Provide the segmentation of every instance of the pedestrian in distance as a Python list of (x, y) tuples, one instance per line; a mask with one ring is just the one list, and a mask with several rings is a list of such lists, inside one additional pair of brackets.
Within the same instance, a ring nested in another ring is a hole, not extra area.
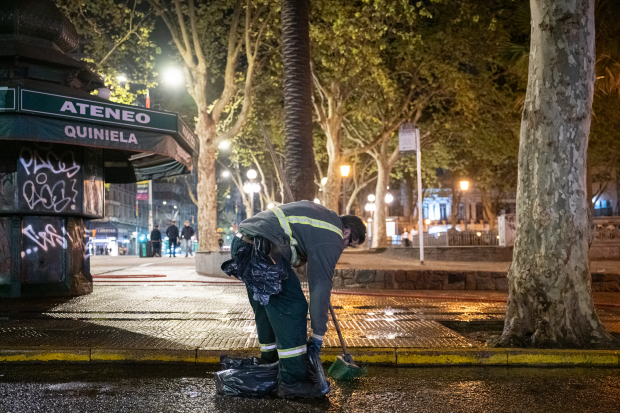
[(167, 238), (168, 236), (169, 242), (169, 257), (176, 257), (176, 249), (178, 245), (179, 231), (178, 227), (174, 224), (177, 222), (173, 220), (171, 225), (167, 228), (166, 233)]
[(407, 247), (411, 246), (410, 245), (409, 237), (409, 233), (406, 228), (405, 228), (403, 233), (401, 237), (402, 241), (402, 246)]
[(161, 257), (161, 245), (162, 239), (161, 232), (158, 225), (155, 225), (155, 226), (150, 235), (150, 239), (152, 244), (153, 257)]
[[(344, 249), (365, 243), (366, 228), (361, 218), (351, 215), (339, 216), (333, 211), (311, 201), (300, 201), (274, 207), (242, 222), (231, 246), (232, 261), (241, 248), (241, 257), (255, 243), (262, 244), (267, 241), (270, 261), (281, 263), (288, 274), (287, 278), (273, 281), (277, 287), (265, 304), (265, 298), (246, 282), (248, 297), (254, 312), (262, 360), (269, 363), (279, 361), (278, 390), (279, 397), (322, 397), (330, 390), (312, 378), (307, 351), (319, 354), (327, 330), (328, 312), (335, 268)], [(291, 266), (300, 267), (306, 263), (310, 300), (309, 307), (300, 283)], [(312, 335), (307, 338), (307, 321), (308, 307), (310, 311)], [(238, 273), (246, 274), (242, 268), (238, 268)]]
[(185, 252), (185, 258), (188, 258), (188, 254), (192, 257), (192, 248), (193, 238), (195, 233), (194, 229), (190, 225), (189, 220), (185, 220), (185, 225), (182, 230), (181, 233), (182, 247)]

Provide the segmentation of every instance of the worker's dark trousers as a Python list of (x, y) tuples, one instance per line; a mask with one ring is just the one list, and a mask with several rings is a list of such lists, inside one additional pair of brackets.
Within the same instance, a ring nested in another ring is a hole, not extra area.
[[(266, 361), (271, 362), (279, 361), (279, 381), (289, 384), (308, 380), (307, 341), (307, 321), (308, 305), (296, 275), (290, 267), (287, 279), (282, 281), (282, 291), (270, 297), (269, 302), (266, 306), (261, 305), (258, 301), (253, 299), (253, 292), (248, 288), (248, 295), (250, 303), (254, 311), (259, 343), (261, 348), (261, 358)], [(233, 257), (242, 242), (236, 237), (230, 249)]]

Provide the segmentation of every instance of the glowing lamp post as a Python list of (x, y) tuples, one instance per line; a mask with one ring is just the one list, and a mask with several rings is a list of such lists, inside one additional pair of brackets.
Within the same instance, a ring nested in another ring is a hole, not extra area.
[(369, 202), (365, 205), (365, 210), (371, 213), (371, 217), (369, 220), (370, 225), (368, 225), (368, 245), (370, 248), (371, 242), (371, 236), (373, 235), (371, 230), (373, 224), (372, 224), (374, 217), (374, 211), (376, 210), (376, 206), (375, 202), (376, 198), (374, 194), (369, 194), (367, 198)]
[(260, 185), (252, 181), (257, 177), (257, 172), (251, 168), (247, 173), (247, 176), (250, 180), (250, 182), (246, 182), (243, 187), (244, 192), (248, 193), (250, 197), (250, 210), (248, 214), (248, 218), (253, 217), (254, 209), (254, 194), (260, 192)]
[(343, 179), (342, 183), (343, 189), (343, 214), (347, 214), (347, 207), (346, 209), (347, 204), (346, 199), (346, 179), (349, 175), (351, 169), (350, 165), (342, 165), (340, 168), (341, 175)]
[[(467, 191), (469, 187), (469, 181), (465, 180), (461, 181), (460, 180), (460, 185), (461, 191)], [(465, 208), (465, 212), (464, 227), (465, 231), (467, 231), (467, 219), (468, 221), (467, 213), (467, 208)]]

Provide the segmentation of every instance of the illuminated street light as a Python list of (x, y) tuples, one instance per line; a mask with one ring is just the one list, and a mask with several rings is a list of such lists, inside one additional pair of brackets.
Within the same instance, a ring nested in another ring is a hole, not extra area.
[(317, 198), (315, 198), (314, 201), (315, 203), (320, 204), (321, 204), (320, 200)]
[(267, 207), (268, 209), (272, 209), (276, 206), (272, 203), (268, 203)]
[(370, 212), (374, 212), (376, 208), (375, 204), (373, 203), (369, 203), (365, 204), (365, 210)]
[(385, 202), (388, 204), (392, 203), (393, 199), (394, 199), (392, 195), (389, 193), (387, 194), (386, 194), (385, 198)]
[(230, 142), (229, 140), (225, 140), (221, 142), (218, 147), (220, 149), (228, 149), (230, 146)]
[(260, 185), (257, 183), (253, 183), (247, 182), (249, 183), (245, 183), (243, 187), (244, 192), (251, 194), (260, 192)]
[(255, 179), (257, 177), (257, 173), (256, 170), (251, 169), (247, 171), (247, 177), (251, 180)]
[(376, 198), (374, 194), (369, 194), (367, 198), (369, 202), (374, 202)]
[(126, 83), (128, 80), (126, 76), (121, 74), (117, 76), (117, 80), (121, 83)]
[(468, 190), (469, 184), (469, 182), (467, 181), (460, 181), (460, 184), (461, 190), (465, 191)]
[(175, 209), (177, 209), (177, 206), (175, 205), (172, 207)]
[(324, 186), (325, 186), (326, 183), (328, 179), (327, 177), (323, 177), (321, 180), (321, 185)]
[(163, 201), (163, 205), (166, 205), (167, 203), (167, 201)]
[(224, 170), (221, 175), (221, 176), (225, 178), (230, 176), (230, 172), (228, 170)]
[(172, 86), (177, 86), (183, 84), (185, 81), (183, 72), (180, 68), (176, 67), (169, 67), (163, 71), (162, 76), (162, 80), (163, 82)]
[(430, 225), (431, 221), (430, 219), (426, 219), (425, 222), (426, 225)]
[(340, 168), (342, 178), (343, 177), (348, 177), (350, 172), (350, 168), (352, 168), (348, 165), (342, 165)]

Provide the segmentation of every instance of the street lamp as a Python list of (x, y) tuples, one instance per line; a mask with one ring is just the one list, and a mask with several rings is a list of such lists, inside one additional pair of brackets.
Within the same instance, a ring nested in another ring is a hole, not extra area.
[[(460, 185), (461, 191), (467, 191), (469, 186), (469, 181), (465, 180), (461, 181), (460, 180)], [(464, 230), (467, 231), (467, 209), (465, 204)]]
[(224, 170), (221, 174), (222, 177), (225, 178), (229, 177), (230, 176), (230, 172), (228, 170)]
[(245, 183), (243, 187), (244, 192), (248, 193), (250, 197), (250, 210), (247, 218), (253, 217), (254, 209), (254, 194), (260, 192), (260, 185), (257, 183), (252, 182), (257, 176), (257, 172), (253, 169), (249, 169), (246, 174), (250, 181)]
[(219, 149), (228, 149), (230, 146), (230, 141), (228, 140), (223, 140), (218, 146)]
[(325, 186), (326, 183), (328, 179), (327, 177), (323, 177), (321, 180), (321, 185), (324, 186)]
[(182, 70), (177, 67), (172, 66), (165, 69), (162, 74), (162, 79), (163, 83), (166, 83), (172, 86), (177, 86), (183, 83), (185, 79), (184, 80), (184, 75)]
[[(372, 223), (373, 221), (374, 216), (374, 212), (376, 208), (376, 204), (374, 203), (375, 199), (375, 196), (371, 193), (368, 197), (369, 203), (365, 204), (365, 210), (369, 212), (371, 216), (367, 222)], [(372, 230), (372, 225), (369, 225), (368, 228), (369, 236), (367, 237), (368, 241), (368, 247), (372, 246), (371, 245), (371, 236), (373, 235)]]
[(346, 179), (349, 175), (351, 169), (350, 165), (342, 165), (340, 168), (341, 175), (343, 179), (342, 181), (343, 191), (343, 213), (346, 214), (346, 204), (347, 206), (346, 197)]
[(121, 83), (125, 83), (129, 80), (128, 79), (126, 76), (121, 74), (117, 76), (117, 80)]
[(320, 204), (322, 203), (320, 201), (319, 198), (315, 198), (314, 201), (315, 203)]

